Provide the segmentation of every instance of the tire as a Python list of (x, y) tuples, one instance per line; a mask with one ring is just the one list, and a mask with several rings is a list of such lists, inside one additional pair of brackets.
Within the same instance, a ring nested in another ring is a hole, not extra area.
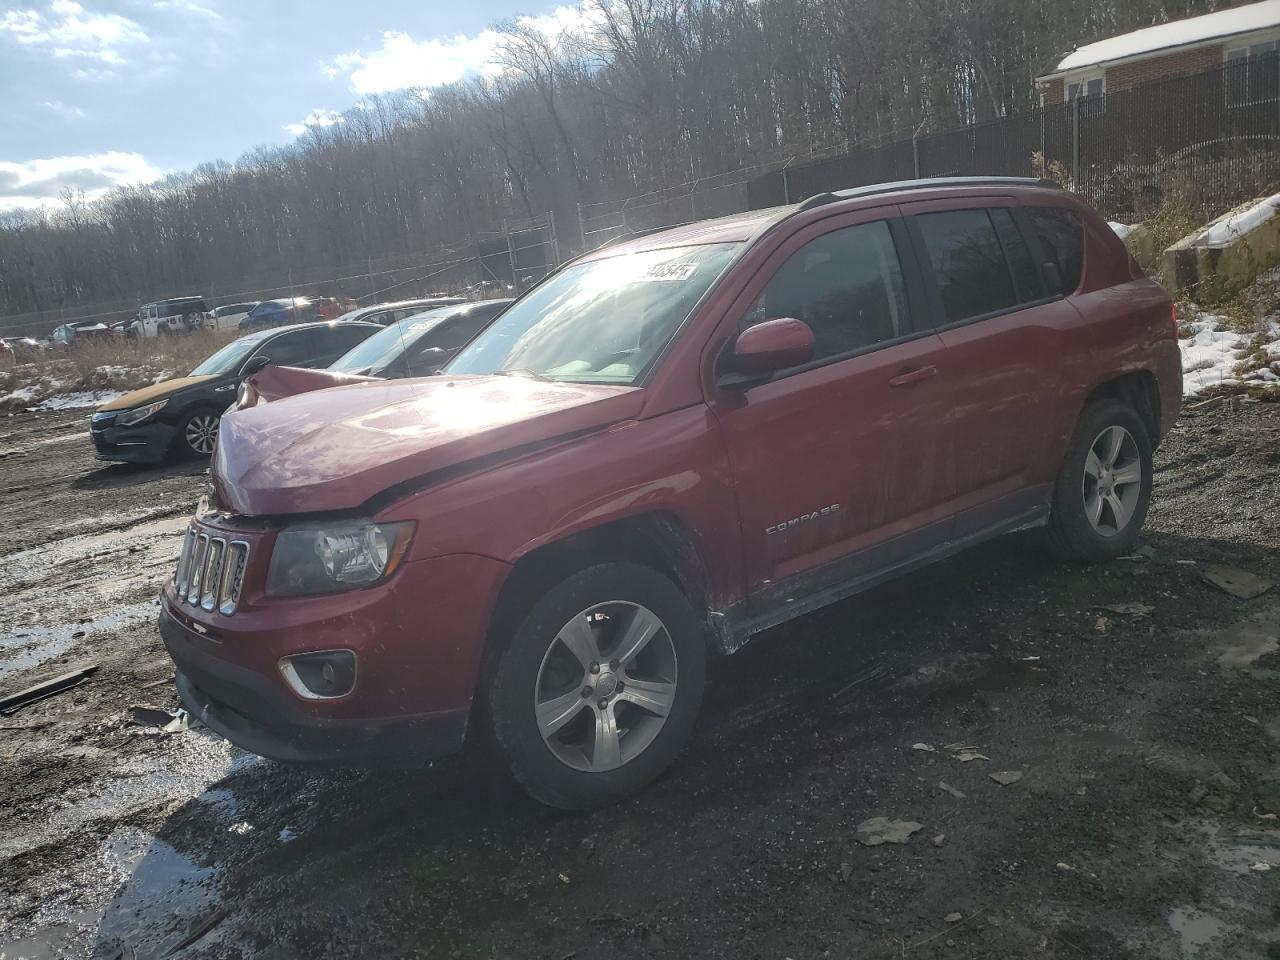
[(1081, 414), (1055, 484), (1045, 541), (1051, 551), (1062, 558), (1095, 562), (1108, 560), (1131, 553), (1138, 539), (1149, 507), (1152, 481), (1152, 443), (1146, 424), (1132, 407), (1118, 399), (1102, 398), (1090, 402)]
[[(706, 651), (701, 623), (679, 588), (655, 570), (638, 564), (618, 562), (594, 566), (567, 576), (532, 604), (500, 657), (488, 693), (493, 739), (516, 781), (536, 800), (558, 809), (583, 810), (610, 804), (640, 791), (674, 761), (690, 737), (700, 705), (705, 675)], [(625, 656), (625, 649), (639, 650), (634, 657)]]
[(174, 441), (178, 451), (183, 457), (191, 459), (204, 459), (211, 456), (221, 414), (216, 409), (209, 407), (199, 407), (189, 412), (180, 423)]

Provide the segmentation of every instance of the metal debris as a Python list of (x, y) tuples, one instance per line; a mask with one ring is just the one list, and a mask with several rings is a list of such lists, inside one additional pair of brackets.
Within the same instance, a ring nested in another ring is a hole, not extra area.
[(1274, 583), (1246, 571), (1224, 565), (1206, 564), (1200, 572), (1205, 580), (1227, 593), (1240, 599), (1248, 600), (1257, 597), (1271, 589)]
[(855, 839), (864, 846), (876, 846), (888, 843), (897, 844), (906, 844), (912, 835), (924, 828), (919, 822), (895, 820), (884, 817), (873, 817), (859, 824), (855, 833)]
[(913, 750), (932, 753), (936, 752), (936, 748), (927, 743), (922, 742), (918, 742), (911, 745)]
[(74, 688), (99, 670), (98, 664), (92, 664), (32, 686), (18, 692), (0, 698), (0, 714), (9, 716), (26, 706)]
[(940, 789), (958, 799), (966, 799), (967, 795), (958, 789), (948, 784), (944, 781), (939, 781), (938, 785)]
[(959, 923), (963, 918), (963, 914), (959, 912), (953, 912), (948, 914), (944, 917), (944, 921), (948, 923)]
[(988, 774), (990, 779), (1003, 786), (1010, 785), (1019, 781), (1023, 778), (1024, 774), (1022, 771), (1001, 771)]

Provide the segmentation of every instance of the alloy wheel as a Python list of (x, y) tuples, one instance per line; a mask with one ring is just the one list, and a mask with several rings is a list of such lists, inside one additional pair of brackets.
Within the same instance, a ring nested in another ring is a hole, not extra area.
[(1102, 430), (1092, 443), (1086, 456), (1082, 489), (1086, 517), (1095, 531), (1103, 536), (1114, 536), (1124, 530), (1132, 518), (1140, 502), (1143, 477), (1141, 456), (1136, 442), (1128, 430), (1121, 426), (1113, 425)]
[(217, 435), (219, 418), (212, 414), (196, 414), (189, 419), (185, 431), (185, 440), (189, 447), (198, 454), (205, 455), (212, 455)]
[(539, 732), (554, 756), (572, 769), (598, 774), (621, 767), (641, 754), (660, 733), (675, 702), (677, 679), (677, 658), (672, 638), (662, 621), (647, 607), (627, 601), (610, 601), (593, 605), (568, 621), (556, 635), (543, 658), (534, 687), (534, 709)]

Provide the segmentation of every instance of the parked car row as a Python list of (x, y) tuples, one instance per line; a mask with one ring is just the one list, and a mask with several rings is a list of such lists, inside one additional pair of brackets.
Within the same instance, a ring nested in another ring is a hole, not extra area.
[(662, 773), (686, 745), (699, 710), (708, 653), (732, 654), (764, 630), (1006, 532), (1036, 527), (1056, 554), (1092, 562), (1132, 552), (1151, 498), (1152, 451), (1178, 415), (1182, 370), (1172, 304), (1095, 212), (1073, 195), (1038, 181), (998, 178), (905, 182), (821, 195), (794, 206), (690, 224), (604, 246), (562, 267), (489, 320), (434, 376), (382, 381), (365, 374), (435, 365), (434, 346), (402, 346), (388, 363), (380, 349), (414, 333), (415, 317), (361, 341), (335, 371), (260, 370), (217, 430), (209, 496), (191, 520), (174, 573), (162, 589), (159, 631), (176, 666), (179, 698), (209, 728), (251, 752), (288, 761), (415, 765), (483, 737), (531, 795), (552, 806), (584, 809), (626, 798)]
[[(455, 301), (455, 305), (414, 313), (388, 328), (367, 320), (336, 320), (267, 327), (238, 338), (209, 357), (185, 377), (169, 380), (126, 394), (96, 409), (89, 426), (98, 460), (156, 464), (172, 456), (207, 457), (212, 453), (221, 415), (238, 400), (244, 380), (268, 367), (331, 371), (336, 375), (386, 379), (434, 374), (463, 344), (484, 328), (511, 300), (499, 300), (468, 304)], [(334, 377), (313, 376), (305, 390), (334, 385)], [(368, 314), (375, 317), (390, 313), (393, 305), (383, 304)], [(254, 390), (250, 406), (264, 399)]]

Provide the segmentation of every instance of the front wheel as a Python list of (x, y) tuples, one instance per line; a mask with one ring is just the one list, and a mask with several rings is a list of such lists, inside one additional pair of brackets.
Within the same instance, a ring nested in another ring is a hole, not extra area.
[(1056, 482), (1047, 532), (1047, 542), (1052, 552), (1067, 558), (1098, 562), (1131, 553), (1137, 541), (1149, 507), (1152, 481), (1152, 444), (1146, 425), (1131, 406), (1115, 399), (1100, 399), (1089, 404), (1081, 415)]
[(615, 802), (640, 790), (671, 764), (690, 737), (700, 704), (705, 673), (706, 651), (701, 625), (687, 599), (670, 580), (650, 568), (630, 563), (609, 563), (588, 568), (566, 578), (541, 597), (520, 624), (500, 660), (489, 691), (494, 737), (517, 781), (538, 801), (562, 809), (587, 809)]
[(180, 453), (189, 458), (207, 458), (212, 455), (217, 437), (220, 414), (210, 409), (205, 408), (195, 410), (186, 416), (180, 425), (176, 440)]

